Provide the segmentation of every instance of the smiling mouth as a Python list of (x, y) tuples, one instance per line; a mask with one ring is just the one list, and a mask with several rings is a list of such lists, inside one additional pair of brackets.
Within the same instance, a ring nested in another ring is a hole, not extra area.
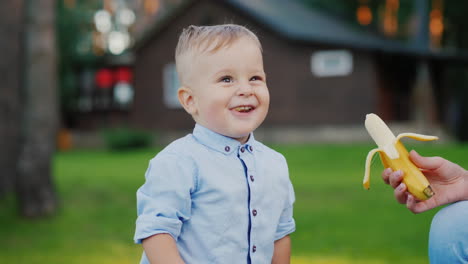
[(238, 112), (245, 113), (246, 113), (251, 111), (255, 109), (255, 107), (251, 106), (239, 106), (232, 109), (236, 111)]

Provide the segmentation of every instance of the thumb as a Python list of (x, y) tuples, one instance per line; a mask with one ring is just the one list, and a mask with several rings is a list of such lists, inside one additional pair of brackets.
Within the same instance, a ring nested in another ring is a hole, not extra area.
[(410, 159), (414, 162), (416, 166), (422, 169), (429, 170), (435, 170), (439, 168), (443, 165), (443, 159), (439, 157), (424, 157), (419, 155), (415, 150), (411, 150), (410, 155)]

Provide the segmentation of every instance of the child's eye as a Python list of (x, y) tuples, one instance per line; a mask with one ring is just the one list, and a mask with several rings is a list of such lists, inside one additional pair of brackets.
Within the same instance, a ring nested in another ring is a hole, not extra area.
[(251, 77), (250, 81), (260, 81), (264, 79), (260, 76), (254, 76), (252, 77)]
[(221, 78), (220, 81), (226, 83), (230, 83), (234, 80), (231, 79), (233, 78), (229, 76), (225, 76)]

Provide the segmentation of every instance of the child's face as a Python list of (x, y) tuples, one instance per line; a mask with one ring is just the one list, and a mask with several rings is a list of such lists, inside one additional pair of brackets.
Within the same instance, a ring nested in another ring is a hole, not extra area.
[(269, 94), (266, 82), (261, 51), (254, 41), (246, 37), (242, 37), (227, 47), (222, 48), (214, 53), (205, 53), (200, 56), (192, 63), (189, 78), (189, 85), (193, 98), (193, 110), (192, 114), (196, 122), (216, 132), (235, 139), (243, 143), (248, 139), (249, 133), (255, 130), (263, 121), (267, 115), (269, 104)]

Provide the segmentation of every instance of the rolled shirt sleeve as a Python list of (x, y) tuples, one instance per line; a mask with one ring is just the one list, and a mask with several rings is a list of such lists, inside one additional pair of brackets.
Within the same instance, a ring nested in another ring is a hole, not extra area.
[(293, 217), (293, 205), (295, 201), (295, 195), (293, 187), (291, 182), (289, 180), (288, 189), (288, 198), (285, 202), (285, 206), (280, 217), (275, 236), (275, 241), (280, 239), (289, 234), (295, 231), (296, 227), (294, 218)]
[(177, 241), (182, 227), (182, 223), (190, 219), (191, 213), (191, 193), (195, 188), (195, 167), (192, 160), (170, 153), (164, 153), (155, 157), (151, 160), (145, 175), (146, 181), (137, 191), (137, 212), (136, 229), (134, 239), (135, 243), (141, 243), (143, 239), (147, 238), (156, 234), (165, 233), (169, 234)]

